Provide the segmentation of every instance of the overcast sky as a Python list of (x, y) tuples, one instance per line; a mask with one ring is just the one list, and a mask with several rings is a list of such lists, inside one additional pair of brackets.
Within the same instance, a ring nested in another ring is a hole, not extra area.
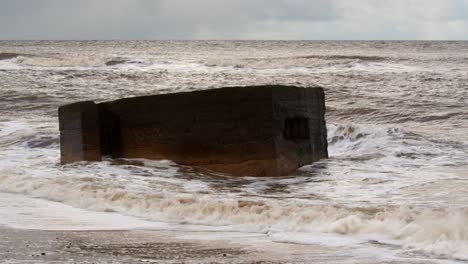
[(468, 0), (0, 0), (0, 39), (309, 39), (313, 40), (360, 39), (389, 39), (448, 40), (468, 40)]

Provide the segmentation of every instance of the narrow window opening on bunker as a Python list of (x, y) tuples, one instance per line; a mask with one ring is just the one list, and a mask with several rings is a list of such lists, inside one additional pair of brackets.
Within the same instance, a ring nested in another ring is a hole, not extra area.
[(285, 121), (283, 135), (286, 140), (303, 140), (308, 139), (310, 138), (309, 127), (309, 120), (306, 118), (299, 117), (296, 117), (292, 118), (286, 118)]

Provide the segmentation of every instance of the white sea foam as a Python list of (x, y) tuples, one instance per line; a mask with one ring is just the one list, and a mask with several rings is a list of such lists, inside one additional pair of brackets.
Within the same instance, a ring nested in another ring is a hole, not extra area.
[(258, 68), (252, 67), (238, 67), (235, 65), (209, 65), (195, 61), (159, 60), (141, 58), (123, 59), (114, 65), (107, 66), (104, 64), (110, 60), (108, 58), (94, 57), (58, 57), (20, 56), (14, 59), (0, 61), (0, 69), (14, 70), (19, 69), (52, 70), (89, 70), (112, 71), (159, 71), (183, 74), (212, 74), (223, 73), (263, 75), (293, 75), (310, 74), (333, 73), (360, 72), (366, 72), (371, 74), (394, 73), (403, 73), (428, 71), (428, 69), (402, 64), (382, 62), (371, 62), (358, 60), (350, 61), (338, 61), (321, 65), (307, 66), (291, 66), (267, 68), (267, 67)]
[[(4, 191), (27, 194), (36, 197), (65, 203), (81, 208), (99, 211), (113, 211), (154, 221), (165, 221), (213, 226), (225, 226), (245, 232), (311, 232), (311, 236), (318, 232), (325, 233), (333, 233), (350, 236), (373, 236), (390, 240), (408, 250), (422, 250), (431, 254), (468, 260), (468, 209), (456, 209), (442, 208), (432, 209), (403, 207), (397, 208), (350, 208), (337, 205), (313, 205), (290, 201), (284, 202), (271, 199), (263, 199), (243, 200), (239, 197), (235, 197), (174, 192), (173, 190), (162, 190), (152, 193), (144, 192), (111, 183), (109, 178), (84, 177), (50, 178), (13, 175), (2, 172), (0, 176), (0, 189)], [(308, 243), (301, 238), (296, 240), (291, 235), (290, 240), (299, 243)]]
[(30, 198), (20, 195), (0, 192), (0, 224), (8, 227), (22, 229), (59, 230), (108, 230), (149, 229), (167, 229), (167, 224), (154, 222), (144, 221), (133, 217), (120, 215), (115, 213), (88, 211), (60, 203)]
[(20, 69), (20, 66), (16, 63), (16, 59), (9, 59), (7, 60), (0, 60), (0, 69), (5, 70), (16, 70)]
[(34, 67), (53, 68), (76, 67), (87, 67), (100, 66), (102, 62), (99, 57), (52, 57), (30, 56), (20, 56), (16, 58), (16, 63), (20, 66), (27, 68)]
[(384, 248), (370, 248), (366, 239), (335, 234), (314, 233), (272, 232), (243, 232), (227, 226), (215, 226), (182, 224), (147, 221), (132, 217), (110, 212), (99, 212), (89, 211), (73, 207), (60, 203), (26, 197), (22, 195), (0, 192), (0, 225), (18, 229), (61, 230), (79, 231), (86, 230), (131, 230), (135, 229), (144, 230), (170, 231), (179, 239), (202, 240), (217, 240), (221, 238), (250, 248), (254, 247), (268, 251), (275, 250), (271, 242), (311, 244), (323, 246), (327, 249), (337, 249), (343, 253), (347, 252), (347, 247), (352, 248), (352, 252), (346, 253), (365, 258), (372, 258), (382, 260), (405, 259), (395, 256), (395, 252)]
[(131, 62), (120, 64), (112, 67), (112, 69), (131, 70), (154, 71), (165, 71), (174, 73), (197, 74), (208, 73), (212, 74), (221, 73), (250, 74), (257, 75), (286, 75), (309, 74), (315, 74), (335, 72), (338, 73), (358, 71), (359, 72), (365, 72), (377, 74), (386, 73), (398, 73), (418, 71), (424, 71), (424, 69), (400, 64), (385, 63), (363, 62), (358, 61), (344, 64), (329, 65), (313, 67), (294, 66), (274, 68), (258, 68), (227, 66), (210, 66), (202, 63), (194, 62), (164, 61), (155, 61), (151, 62), (138, 62), (140, 63)]
[[(315, 182), (307, 177), (279, 179), (243, 179), (252, 182), (242, 187), (241, 193), (219, 191), (209, 186), (211, 181), (187, 180), (176, 177), (180, 168), (168, 161), (151, 161), (139, 160), (144, 166), (127, 165), (113, 166), (110, 161), (70, 165), (63, 167), (57, 165), (58, 148), (29, 149), (27, 143), (34, 131), (53, 129), (42, 122), (33, 124), (25, 120), (2, 122), (0, 142), (8, 145), (0, 151), (0, 190), (63, 203), (79, 208), (101, 212), (113, 212), (154, 222), (176, 224), (177, 228), (189, 228), (190, 224), (209, 230), (226, 230), (267, 234), (274, 241), (324, 244), (328, 246), (352, 246), (372, 239), (396, 245), (405, 251), (419, 251), (454, 258), (468, 259), (468, 210), (459, 206), (451, 208), (425, 205), (421, 207), (389, 206), (391, 200), (397, 201), (406, 198), (400, 185), (392, 182), (392, 176), (364, 172), (367, 165), (362, 165), (362, 171), (355, 173), (318, 176)], [(351, 152), (357, 155), (368, 153), (382, 145), (399, 144), (397, 140), (404, 140), (417, 148), (431, 145), (422, 138), (412, 135), (408, 138), (404, 132), (391, 129), (354, 126), (339, 126), (331, 124), (329, 128), (330, 144), (330, 153), (339, 163), (346, 162)], [(288, 192), (269, 197), (260, 194), (272, 185), (286, 186), (297, 198), (288, 198)], [(402, 181), (404, 186), (427, 182), (424, 178), (414, 177), (414, 171), (410, 171), (406, 180)], [(389, 167), (394, 166), (393, 160), (385, 161), (385, 156), (365, 161), (382, 160)], [(371, 205), (355, 207), (360, 204), (358, 199), (373, 201)], [(11, 145), (13, 135), (25, 139)], [(378, 198), (390, 191), (395, 192), (380, 202)], [(432, 174), (428, 180), (437, 180), (437, 174)], [(325, 234), (321, 242), (316, 241), (320, 234)], [(41, 208), (40, 202), (32, 207)], [(67, 209), (65, 214), (75, 215)], [(320, 179), (328, 179), (321, 184)], [(425, 197), (418, 192), (420, 199)], [(46, 125), (42, 130), (37, 127)], [(400, 178), (406, 175), (400, 172)], [(360, 166), (353, 165), (354, 170)]]
[[(359, 247), (366, 255), (373, 242), (393, 245), (396, 254), (403, 252), (424, 252), (428, 257), (432, 255), (468, 260), (468, 210), (462, 206), (463, 196), (449, 207), (439, 204), (444, 196), (451, 199), (450, 192), (454, 192), (455, 188), (446, 188), (447, 193), (440, 193), (444, 189), (436, 188), (438, 195), (419, 190), (429, 183), (443, 180), (443, 174), (432, 173), (415, 177), (419, 172), (408, 167), (398, 172), (398, 176), (408, 179), (395, 181), (390, 174), (383, 174), (365, 170), (378, 165), (394, 171), (395, 162), (406, 163), (397, 157), (401, 142), (406, 142), (405, 151), (426, 149), (435, 153), (454, 152), (419, 135), (407, 135), (405, 131), (390, 128), (353, 125), (329, 125), (330, 148), (331, 160), (326, 162), (331, 174), (319, 175), (314, 178), (302, 177), (279, 179), (239, 179), (250, 182), (240, 186), (241, 193), (224, 192), (211, 185), (212, 181), (205, 181), (198, 179), (185, 180), (178, 177), (180, 168), (169, 161), (134, 160), (127, 165), (115, 166), (109, 161), (58, 166), (58, 147), (31, 149), (27, 143), (42, 135), (36, 131), (49, 134), (56, 130), (55, 123), (34, 122), (20, 119), (14, 121), (2, 122), (0, 126), (0, 143), (4, 146), (0, 151), (0, 190), (63, 203), (74, 207), (103, 213), (112, 211), (126, 216), (117, 220), (118, 225), (108, 225), (109, 230), (123, 226), (153, 228), (148, 222), (155, 222), (156, 228), (182, 230), (233, 231), (255, 234), (266, 234), (272, 241), (355, 248)], [(26, 217), (17, 225), (28, 228), (99, 229), (106, 223), (92, 220), (109, 216), (62, 208), (57, 204), (52, 205), (60, 216), (59, 222), (50, 221), (50, 225), (32, 225), (33, 218), (40, 218), (48, 222), (48, 216), (41, 216), (41, 208), (52, 206), (35, 200), (24, 200), (22, 207), (29, 208), (31, 217)], [(382, 145), (392, 149), (381, 156), (362, 158), (361, 164), (353, 164), (353, 157), (379, 152)], [(4, 222), (12, 227), (15, 216), (22, 212), (4, 206)], [(287, 186), (289, 192), (261, 196), (272, 186)], [(350, 172), (333, 173), (335, 162), (344, 163), (349, 162)], [(62, 217), (78, 215), (84, 215), (70, 226), (63, 225)], [(368, 206), (359, 200), (373, 201)], [(304, 170), (313, 172), (315, 165)], [(423, 206), (412, 207), (408, 204), (419, 204)], [(145, 166), (131, 164), (138, 161)], [(295, 197), (287, 198), (290, 191)], [(413, 190), (416, 197), (410, 196)]]

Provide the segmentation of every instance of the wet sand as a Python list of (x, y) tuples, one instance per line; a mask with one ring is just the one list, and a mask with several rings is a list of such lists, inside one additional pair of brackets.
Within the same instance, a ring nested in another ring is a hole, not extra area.
[[(0, 251), (0, 263), (287, 263), (303, 263), (307, 260), (300, 256), (285, 254), (273, 254), (256, 250), (252, 250), (239, 245), (228, 243), (224, 241), (201, 241), (175, 238), (174, 233), (165, 231), (49, 231), (13, 229), (2, 227), (0, 230), (1, 234)], [(294, 247), (294, 245), (286, 245), (286, 247)]]
[(258, 264), (263, 263), (433, 263), (425, 261), (391, 261), (387, 262), (371, 258), (365, 259), (346, 254), (340, 256), (335, 253), (337, 249), (327, 248), (315, 245), (303, 245), (283, 243), (261, 243), (257, 246), (248, 246), (222, 240), (198, 240), (176, 237), (179, 232), (138, 230), (126, 231), (50, 231), (15, 229), (0, 227), (0, 263), (254, 263)]

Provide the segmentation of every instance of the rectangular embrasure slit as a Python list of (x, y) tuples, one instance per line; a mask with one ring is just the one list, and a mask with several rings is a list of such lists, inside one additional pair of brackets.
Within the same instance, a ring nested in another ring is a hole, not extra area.
[(295, 117), (293, 118), (286, 118), (285, 121), (283, 135), (286, 140), (305, 140), (310, 138), (309, 125), (309, 121), (307, 118), (299, 117)]

